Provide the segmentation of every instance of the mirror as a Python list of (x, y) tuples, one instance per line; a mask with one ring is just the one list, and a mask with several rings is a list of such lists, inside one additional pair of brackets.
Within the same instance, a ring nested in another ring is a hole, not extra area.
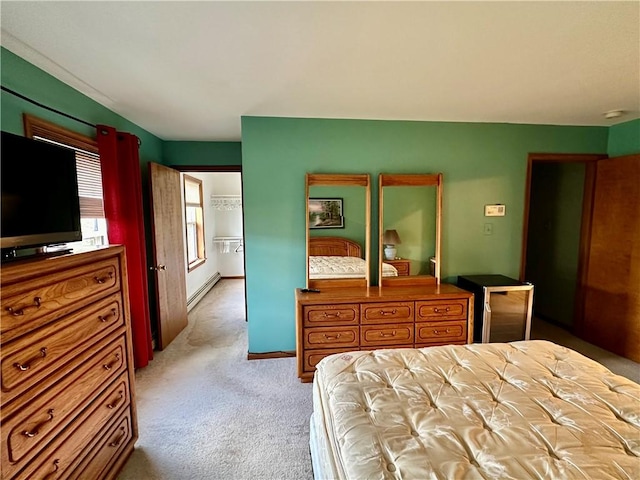
[(380, 286), (421, 285), (434, 285), (440, 282), (440, 248), (442, 197), (442, 174), (379, 174), (379, 272)]
[(348, 287), (370, 286), (370, 226), (371, 204), (370, 179), (369, 174), (307, 174), (305, 191), (306, 209), (306, 241), (307, 249), (306, 278), (307, 288)]

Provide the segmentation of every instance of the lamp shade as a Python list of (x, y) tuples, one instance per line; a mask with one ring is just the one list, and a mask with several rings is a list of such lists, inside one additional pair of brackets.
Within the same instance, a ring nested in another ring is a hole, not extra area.
[(399, 236), (396, 230), (394, 229), (390, 229), (392, 230), (385, 230), (383, 237), (383, 244), (388, 245), (394, 245), (401, 244), (401, 241)]

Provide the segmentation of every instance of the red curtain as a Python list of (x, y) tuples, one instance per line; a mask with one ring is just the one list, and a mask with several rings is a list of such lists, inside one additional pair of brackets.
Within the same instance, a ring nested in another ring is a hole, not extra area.
[(139, 139), (130, 133), (117, 132), (113, 127), (98, 125), (96, 130), (101, 164), (105, 215), (107, 222), (108, 239), (111, 244), (121, 244), (125, 246), (126, 254), (133, 346), (134, 365), (137, 369), (146, 366), (153, 357), (148, 291), (146, 255), (142, 198), (142, 185), (139, 158)]

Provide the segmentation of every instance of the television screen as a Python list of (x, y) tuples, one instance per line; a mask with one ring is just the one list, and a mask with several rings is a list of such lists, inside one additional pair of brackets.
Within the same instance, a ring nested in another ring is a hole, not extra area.
[(75, 152), (70, 149), (2, 131), (0, 163), (1, 198), (0, 239), (2, 249), (37, 247), (81, 240), (80, 211), (77, 182)]

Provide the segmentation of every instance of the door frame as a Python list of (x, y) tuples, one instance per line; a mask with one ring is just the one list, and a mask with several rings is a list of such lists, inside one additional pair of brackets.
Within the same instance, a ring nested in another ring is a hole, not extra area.
[(608, 158), (608, 154), (536, 153), (530, 153), (527, 157), (527, 166), (525, 188), (520, 273), (520, 282), (525, 280), (531, 192), (531, 180), (534, 163), (583, 163), (585, 167), (585, 176), (583, 194), (583, 199), (577, 274), (576, 279), (576, 294), (574, 300), (573, 331), (579, 329), (584, 309), (584, 288), (588, 271), (588, 257), (591, 235), (591, 228), (593, 204), (593, 199), (595, 191), (596, 167), (597, 161)]
[[(221, 173), (228, 172), (233, 173), (235, 172), (240, 173), (242, 180), (242, 165), (166, 165), (170, 168), (172, 168), (182, 173), (186, 173), (188, 172), (195, 173), (199, 172), (204, 173)], [(243, 265), (245, 274), (243, 279), (244, 285), (245, 318), (245, 321), (248, 322), (248, 312), (246, 280), (246, 252), (243, 252)], [(245, 226), (245, 219), (244, 204), (243, 202), (242, 211), (242, 216), (243, 236), (244, 238)], [(241, 194), (243, 198), (243, 185), (241, 181)]]

